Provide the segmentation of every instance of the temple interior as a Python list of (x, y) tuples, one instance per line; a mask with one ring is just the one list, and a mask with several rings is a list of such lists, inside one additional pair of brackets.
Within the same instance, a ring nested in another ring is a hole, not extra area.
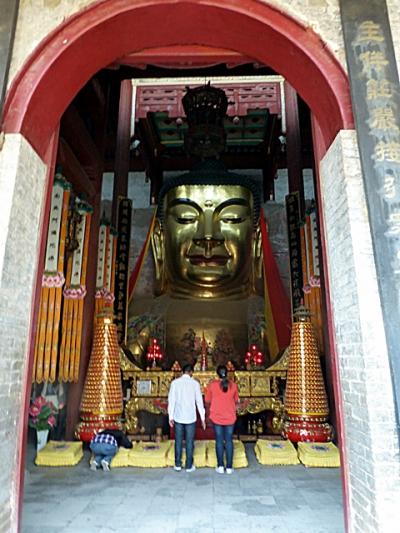
[[(166, 414), (166, 404), (170, 382), (180, 374), (183, 364), (192, 363), (203, 390), (213, 378), (217, 365), (226, 364), (244, 402), (235, 429), (236, 438), (249, 443), (264, 438), (328, 442), (334, 438), (335, 419), (326, 324), (317, 191), (309, 108), (280, 74), (237, 53), (203, 47), (175, 49), (155, 49), (125, 56), (93, 76), (65, 110), (60, 125), (60, 139), (55, 161), (55, 176), (49, 204), (49, 224), (34, 362), (32, 396), (50, 397), (57, 410), (57, 422), (50, 431), (50, 440), (89, 440), (97, 430), (111, 426), (125, 429), (137, 442), (172, 439)], [(196, 432), (196, 439), (212, 438), (211, 428)], [(288, 374), (290, 352), (292, 362), (291, 379)]]

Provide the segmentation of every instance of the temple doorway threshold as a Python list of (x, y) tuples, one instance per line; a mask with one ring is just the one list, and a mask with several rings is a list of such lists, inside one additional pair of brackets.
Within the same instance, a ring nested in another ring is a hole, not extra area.
[(93, 472), (88, 469), (89, 452), (85, 451), (84, 459), (75, 468), (36, 468), (33, 463), (35, 451), (32, 445), (27, 448), (27, 468), (22, 523), (22, 533), (60, 532), (65, 533), (108, 533), (114, 531), (121, 533), (147, 533), (159, 531), (166, 533), (202, 532), (206, 533), (230, 531), (236, 533), (258, 531), (286, 533), (340, 533), (344, 533), (341, 480), (340, 469), (306, 468), (302, 465), (266, 467), (258, 464), (251, 444), (246, 444), (246, 452), (250, 467), (238, 470), (231, 476), (218, 475), (213, 469), (204, 468), (188, 474), (184, 471), (177, 473), (171, 468), (119, 468), (107, 473), (102, 471)]

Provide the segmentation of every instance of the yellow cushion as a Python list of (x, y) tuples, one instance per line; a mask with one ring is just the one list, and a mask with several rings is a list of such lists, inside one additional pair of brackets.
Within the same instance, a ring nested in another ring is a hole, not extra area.
[[(193, 457), (193, 461), (194, 465), (198, 468), (207, 467), (207, 455), (206, 457), (207, 443), (208, 441), (203, 440), (195, 441)], [(171, 440), (171, 446), (167, 453), (167, 466), (174, 466), (175, 462), (175, 453), (174, 449), (175, 441)], [(183, 446), (182, 459), (182, 463), (184, 466), (186, 459), (186, 452)]]
[(167, 466), (167, 453), (171, 446), (171, 441), (165, 441), (160, 443), (146, 442), (139, 442), (130, 450), (128, 450), (129, 454), (129, 466), (140, 467), (158, 468)]
[[(248, 466), (248, 463), (244, 445), (241, 441), (237, 440), (233, 440), (234, 449), (233, 452), (233, 468), (243, 468)], [(217, 460), (215, 446), (215, 440), (207, 442), (207, 466), (213, 468), (217, 466)]]
[(44, 448), (43, 448), (36, 454), (35, 464), (39, 466), (74, 466), (82, 459), (83, 455), (82, 442), (78, 441), (49, 441)]
[(296, 450), (292, 443), (287, 440), (270, 440), (258, 439), (255, 445), (255, 454), (258, 461), (264, 465), (292, 465), (299, 464), (299, 461)]
[(340, 456), (338, 448), (332, 442), (324, 443), (318, 443), (316, 442), (312, 443), (298, 442), (298, 455), (301, 462), (308, 467), (340, 467)]
[(130, 466), (130, 457), (129, 453), (132, 449), (128, 449), (121, 446), (116, 454), (113, 458), (111, 462), (111, 466), (112, 468), (117, 467), (126, 467)]

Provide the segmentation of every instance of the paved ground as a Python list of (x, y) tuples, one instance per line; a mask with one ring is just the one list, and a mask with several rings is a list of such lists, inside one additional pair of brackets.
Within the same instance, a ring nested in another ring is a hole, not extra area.
[(344, 532), (340, 473), (339, 469), (307, 469), (302, 466), (267, 467), (257, 464), (251, 445), (247, 445), (249, 468), (236, 470), (232, 476), (216, 474), (212, 469), (199, 469), (190, 475), (184, 471), (177, 473), (170, 469), (145, 469), (129, 468), (115, 469), (108, 473), (102, 471), (92, 472), (88, 466), (89, 454), (85, 451), (85, 458), (74, 468), (50, 468), (36, 467), (33, 463), (33, 450), (29, 447), (27, 465), (28, 472), (25, 487), (22, 533), (205, 533), (218, 532), (339, 533)]

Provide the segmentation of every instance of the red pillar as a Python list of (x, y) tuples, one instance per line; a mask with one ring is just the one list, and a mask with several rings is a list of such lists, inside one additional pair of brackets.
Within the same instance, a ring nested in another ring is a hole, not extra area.
[(115, 161), (115, 168), (113, 194), (112, 213), (112, 223), (115, 227), (117, 219), (118, 198), (127, 196), (130, 155), (131, 122), (132, 112), (132, 85), (130, 80), (124, 80), (121, 82), (118, 119), (117, 138)]
[(302, 173), (301, 144), (299, 117), (297, 94), (295, 90), (285, 81), (284, 88), (285, 98), (286, 132), (286, 147), (289, 189), (289, 193), (298, 191), (300, 200), (301, 215), (303, 215), (305, 206), (304, 191), (304, 187)]

